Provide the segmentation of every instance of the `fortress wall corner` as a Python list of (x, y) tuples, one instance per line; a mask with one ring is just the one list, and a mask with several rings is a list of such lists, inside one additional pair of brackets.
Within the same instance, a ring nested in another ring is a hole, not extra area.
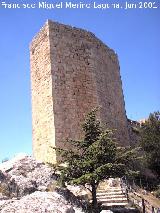
[(32, 107), (32, 132), (33, 154), (36, 159), (41, 160), (45, 162), (56, 162), (56, 156), (55, 151), (50, 147), (55, 145), (55, 132), (54, 121), (53, 104), (52, 85), (51, 64), (50, 53), (49, 30), (48, 21), (45, 25), (33, 40), (30, 46), (30, 55), (31, 73)]

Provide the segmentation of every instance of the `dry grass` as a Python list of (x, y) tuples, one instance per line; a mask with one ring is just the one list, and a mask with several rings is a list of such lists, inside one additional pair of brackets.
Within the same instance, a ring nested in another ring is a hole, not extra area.
[(7, 196), (11, 195), (10, 194), (8, 188), (6, 184), (1, 183), (0, 186), (0, 193), (2, 193), (2, 195)]
[(159, 199), (154, 196), (149, 192), (148, 191), (146, 195), (145, 195), (142, 190), (138, 190), (140, 191), (138, 193), (146, 200), (152, 205), (156, 207), (156, 208), (160, 208), (160, 199)]

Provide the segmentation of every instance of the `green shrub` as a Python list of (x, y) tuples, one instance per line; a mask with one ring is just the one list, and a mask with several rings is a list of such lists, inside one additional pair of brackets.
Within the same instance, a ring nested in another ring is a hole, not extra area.
[(47, 190), (48, 192), (52, 192), (56, 190), (54, 189), (56, 189), (58, 185), (57, 181), (53, 181), (52, 183), (48, 185)]
[(157, 196), (155, 197), (160, 198), (160, 184), (158, 188), (156, 191), (155, 190), (153, 194), (155, 195), (153, 196)]

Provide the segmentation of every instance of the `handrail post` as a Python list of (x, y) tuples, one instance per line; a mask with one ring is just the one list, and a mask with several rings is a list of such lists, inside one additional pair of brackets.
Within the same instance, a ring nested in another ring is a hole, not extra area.
[(129, 203), (129, 199), (128, 190), (126, 187), (126, 194), (127, 200)]
[(143, 197), (142, 200), (142, 212), (145, 213), (145, 203)]

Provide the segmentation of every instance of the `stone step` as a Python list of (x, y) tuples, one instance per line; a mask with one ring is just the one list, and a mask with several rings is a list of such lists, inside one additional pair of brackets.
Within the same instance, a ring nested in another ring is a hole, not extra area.
[(108, 189), (109, 190), (97, 190), (97, 193), (104, 193), (102, 192), (109, 193), (113, 193), (122, 192), (122, 189), (117, 189), (113, 190), (112, 188), (112, 190)]
[(97, 196), (98, 199), (102, 198), (102, 199), (106, 198), (104, 199), (126, 199), (126, 196), (120, 195), (122, 196)]
[(123, 189), (120, 187), (107, 187), (109, 188), (101, 189), (99, 188), (96, 190), (101, 191), (109, 191), (107, 190), (111, 191), (113, 190), (114, 191), (118, 191)]
[(112, 195), (108, 194), (104, 193), (106, 194), (99, 194), (98, 193), (97, 198), (100, 197), (112, 198), (116, 198), (114, 199), (119, 198), (125, 198), (126, 197), (125, 194), (114, 194)]
[(121, 191), (117, 192), (97, 192), (97, 195), (103, 195), (104, 194), (110, 196), (114, 195), (118, 195), (125, 194)]
[(122, 203), (127, 202), (127, 199), (126, 198), (122, 199), (110, 199), (102, 198), (98, 198), (97, 200), (104, 203), (104, 202), (111, 203), (120, 203), (118, 202)]
[(113, 207), (123, 207), (128, 205), (128, 202), (124, 202), (126, 203), (102, 203), (102, 206)]
[(102, 195), (104, 196), (97, 196), (97, 199), (106, 199), (111, 200), (109, 199), (119, 200), (123, 200), (127, 199), (127, 197), (123, 195), (115, 196), (108, 196)]
[[(118, 207), (113, 208), (115, 207), (112, 208), (111, 206), (111, 210), (108, 211), (111, 213), (111, 212), (114, 213), (112, 212), (121, 213), (139, 213), (141, 212), (137, 209), (129, 207), (125, 207), (121, 206), (121, 207), (116, 208)], [(100, 211), (103, 213), (107, 213), (108, 210), (102, 210), (104, 211)], [(108, 206), (107, 209), (109, 208)]]

